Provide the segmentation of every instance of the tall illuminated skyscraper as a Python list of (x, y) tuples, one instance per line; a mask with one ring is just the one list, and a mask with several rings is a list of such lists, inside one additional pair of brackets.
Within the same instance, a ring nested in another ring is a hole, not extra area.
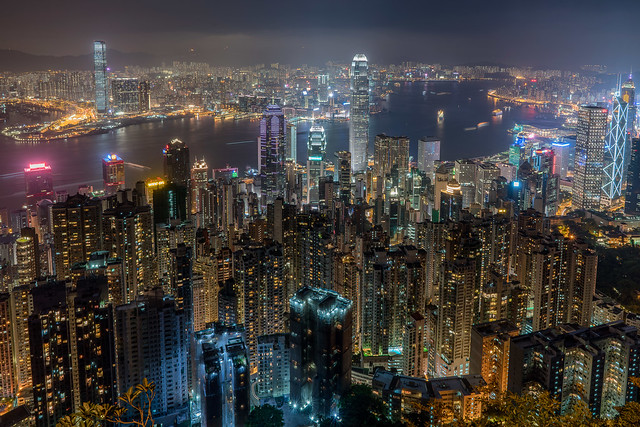
[(163, 150), (163, 160), (165, 180), (166, 179), (168, 183), (176, 184), (185, 187), (187, 187), (190, 175), (190, 166), (189, 148), (184, 142), (178, 139), (173, 139)]
[(623, 173), (627, 140), (627, 128), (628, 104), (624, 102), (621, 96), (615, 95), (613, 102), (612, 119), (609, 128), (605, 145), (605, 160), (602, 189), (604, 198), (601, 201), (601, 205), (610, 205), (612, 201), (620, 197), (622, 192), (622, 186), (625, 177)]
[(434, 163), (436, 160), (440, 160), (440, 139), (435, 137), (424, 137), (418, 140), (418, 169), (422, 172), (424, 172), (429, 179), (433, 180), (435, 175), (435, 168)]
[(555, 155), (555, 161), (553, 171), (553, 173), (558, 175), (560, 179), (566, 179), (568, 173), (570, 162), (571, 148), (571, 144), (568, 142), (557, 141), (552, 143), (552, 149)]
[(96, 93), (95, 98), (96, 114), (104, 114), (108, 113), (109, 106), (108, 104), (109, 100), (108, 89), (108, 74), (106, 55), (106, 45), (104, 41), (94, 41), (94, 73), (95, 89)]
[(310, 402), (312, 406), (312, 414), (325, 416), (332, 416), (331, 410), (335, 405), (334, 399), (348, 390), (351, 380), (352, 334), (352, 303), (335, 292), (326, 289), (303, 287), (290, 299), (291, 356), (291, 377), (290, 398), (294, 406), (301, 407)]
[(0, 397), (6, 398), (15, 396), (17, 388), (15, 371), (16, 367), (13, 357), (15, 350), (14, 351), (13, 335), (11, 313), (11, 298), (9, 293), (0, 293)]
[(124, 188), (125, 182), (125, 178), (124, 161), (117, 155), (112, 153), (106, 156), (102, 159), (104, 190), (106, 195), (111, 195)]
[(24, 168), (25, 186), (25, 190), (28, 208), (34, 211), (37, 202), (44, 199), (54, 200), (54, 195), (52, 173), (51, 167), (45, 163), (31, 163), (28, 168)]
[(366, 170), (368, 159), (369, 129), (369, 85), (368, 62), (365, 54), (358, 54), (354, 56), (351, 67), (351, 91), (350, 114), (349, 139), (349, 150), (352, 156), (352, 171), (357, 172)]
[(258, 140), (258, 168), (260, 175), (261, 184), (262, 202), (263, 207), (273, 202), (276, 198), (284, 196), (284, 169), (285, 147), (285, 131), (286, 127), (284, 114), (281, 108), (277, 105), (268, 105), (260, 122), (260, 134)]
[(572, 194), (573, 209), (600, 209), (600, 204), (604, 158), (607, 117), (608, 113), (606, 108), (590, 105), (582, 105), (578, 114), (577, 136), (576, 141), (574, 184)]
[(33, 236), (23, 235), (16, 240), (16, 255), (18, 271), (18, 280), (21, 285), (30, 283), (39, 277), (38, 243), (37, 236), (33, 232)]
[(204, 158), (200, 160), (196, 159), (191, 169), (190, 190), (191, 214), (195, 216), (197, 226), (201, 227), (205, 226), (204, 219), (209, 216), (207, 205), (208, 193), (207, 189), (208, 185), (208, 166)]
[(402, 136), (397, 137), (381, 134), (375, 136), (374, 149), (374, 172), (377, 177), (384, 177), (391, 172), (394, 166), (400, 171), (408, 172), (409, 166), (409, 138)]
[(153, 221), (150, 206), (136, 206), (132, 203), (127, 201), (104, 211), (102, 218), (102, 228), (104, 240), (103, 246), (105, 250), (109, 251), (110, 256), (119, 258), (124, 261), (124, 275), (126, 293), (130, 301), (143, 290), (151, 288), (156, 285), (156, 271), (154, 267), (153, 236)]
[(102, 229), (101, 225), (102, 205), (100, 200), (90, 198), (77, 194), (68, 198), (65, 202), (54, 204), (51, 209), (54, 243), (54, 258), (56, 274), (59, 281), (70, 277), (71, 268), (75, 263), (88, 261), (92, 253), (101, 250), (102, 242)]
[(116, 361), (118, 388), (119, 393), (124, 393), (130, 387), (134, 387), (145, 378), (154, 383), (156, 395), (151, 405), (151, 411), (156, 422), (166, 424), (174, 424), (176, 416), (185, 416), (188, 410), (188, 360), (189, 338), (186, 334), (186, 316), (183, 310), (177, 309), (175, 302), (171, 297), (163, 295), (161, 289), (158, 288), (142, 295), (132, 303), (117, 307), (115, 311), (116, 325)]
[(321, 126), (312, 126), (309, 131), (308, 144), (307, 179), (307, 203), (311, 204), (315, 204), (319, 203), (319, 181), (320, 177), (324, 176), (325, 168), (325, 161), (326, 139), (324, 128)]
[(293, 161), (294, 163), (297, 162), (297, 127), (296, 122), (292, 121), (287, 121), (286, 126), (286, 148), (285, 159)]
[(337, 162), (338, 179), (339, 185), (340, 199), (345, 203), (349, 203), (351, 199), (351, 153), (347, 151), (340, 151), (335, 153), (338, 161)]
[(322, 104), (328, 103), (328, 84), (329, 76), (326, 74), (318, 74), (317, 79), (318, 87), (317, 85), (318, 95), (318, 102)]

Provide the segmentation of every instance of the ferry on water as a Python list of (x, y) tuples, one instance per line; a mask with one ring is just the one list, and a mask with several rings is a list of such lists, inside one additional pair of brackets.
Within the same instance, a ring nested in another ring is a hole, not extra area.
[(502, 116), (503, 112), (503, 110), (499, 109), (495, 109), (492, 111), (492, 115), (495, 116)]

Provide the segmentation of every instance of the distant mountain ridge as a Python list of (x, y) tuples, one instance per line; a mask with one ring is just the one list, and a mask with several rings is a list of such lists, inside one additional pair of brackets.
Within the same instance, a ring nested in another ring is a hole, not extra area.
[[(0, 72), (19, 72), (53, 70), (83, 70), (88, 71), (93, 70), (93, 55), (89, 53), (81, 55), (54, 56), (48, 55), (36, 55), (16, 50), (4, 49), (0, 49)], [(161, 61), (156, 57), (150, 54), (142, 53), (126, 53), (115, 50), (107, 50), (107, 56), (108, 66), (113, 70), (121, 70), (127, 65), (151, 66), (160, 65)]]

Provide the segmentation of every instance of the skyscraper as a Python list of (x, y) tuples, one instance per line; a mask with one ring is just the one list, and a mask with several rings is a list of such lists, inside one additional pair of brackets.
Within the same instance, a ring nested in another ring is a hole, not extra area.
[(0, 397), (5, 398), (15, 396), (17, 390), (16, 373), (16, 368), (13, 356), (14, 352), (13, 332), (11, 314), (12, 310), (11, 305), (11, 297), (9, 293), (0, 293)]
[(583, 328), (568, 324), (511, 338), (508, 377), (508, 392), (519, 393), (532, 386), (537, 386), (549, 392), (550, 396), (560, 402), (560, 414), (571, 411), (576, 400), (585, 403), (593, 417), (611, 418), (618, 414), (616, 408), (622, 406), (628, 401), (637, 399), (637, 389), (630, 380), (638, 375), (640, 339), (637, 329), (619, 321), (588, 328)]
[(384, 178), (395, 167), (400, 171), (406, 172), (409, 168), (409, 137), (402, 137), (388, 136), (384, 134), (380, 134), (375, 136), (374, 149), (374, 170), (375, 176)]
[(422, 172), (424, 172), (429, 179), (433, 181), (435, 174), (435, 166), (434, 164), (436, 160), (440, 160), (440, 139), (436, 137), (424, 137), (418, 140), (418, 169)]
[(569, 168), (570, 162), (570, 156), (571, 144), (568, 142), (557, 141), (552, 143), (552, 149), (555, 155), (555, 161), (554, 166), (553, 173), (558, 175), (560, 179), (566, 179)]
[(47, 199), (54, 200), (54, 195), (52, 173), (51, 166), (44, 163), (31, 163), (28, 168), (24, 168), (25, 190), (27, 202), (27, 206), (33, 211), (36, 205), (40, 200)]
[(201, 227), (206, 226), (205, 222), (205, 218), (208, 218), (210, 213), (208, 207), (208, 166), (204, 158), (200, 160), (196, 159), (191, 169), (190, 190), (191, 214), (195, 216), (196, 220), (196, 226)]
[(632, 136), (635, 136), (636, 122), (636, 118), (637, 108), (635, 104), (635, 87), (634, 82), (632, 78), (632, 74), (629, 74), (629, 79), (623, 83), (622, 82), (620, 95), (622, 99), (622, 101), (628, 104), (628, 112), (627, 127)]
[(309, 129), (308, 146), (307, 177), (307, 203), (317, 205), (319, 201), (319, 181), (320, 177), (324, 176), (325, 170), (325, 161), (326, 139), (325, 132), (323, 127), (314, 125)]
[(268, 105), (260, 122), (260, 134), (258, 140), (258, 168), (260, 175), (261, 184), (262, 202), (263, 207), (273, 202), (276, 198), (284, 196), (284, 183), (285, 133), (286, 126), (284, 114), (281, 108), (277, 105)]
[(71, 413), (73, 409), (73, 394), (72, 371), (69, 336), (69, 314), (66, 300), (65, 283), (61, 281), (42, 284), (31, 290), (33, 312), (28, 321), (34, 401), (34, 412), (37, 427), (53, 427), (60, 418)]
[(631, 142), (630, 153), (630, 160), (628, 168), (627, 185), (625, 203), (625, 213), (631, 215), (640, 215), (640, 138), (633, 138)]
[(108, 104), (109, 100), (108, 89), (108, 72), (106, 56), (106, 45), (104, 41), (94, 41), (94, 70), (95, 92), (96, 90), (95, 101), (96, 111), (99, 115), (108, 113), (109, 106)]
[(189, 147), (183, 142), (176, 138), (166, 145), (163, 151), (163, 156), (164, 176), (168, 183), (179, 185), (183, 187), (187, 187), (190, 175), (190, 166)]
[(274, 398), (288, 396), (290, 392), (290, 355), (289, 334), (273, 334), (258, 336), (257, 353), (257, 366), (258, 372), (256, 383), (257, 395), (262, 398), (270, 397)]
[(154, 265), (152, 216), (150, 206), (135, 206), (132, 202), (126, 201), (104, 211), (102, 219), (102, 231), (104, 238), (104, 249), (109, 251), (110, 256), (122, 259), (124, 263), (125, 295), (125, 300), (132, 300), (143, 290), (155, 286), (157, 277)]
[(136, 113), (140, 111), (139, 80), (136, 78), (116, 78), (111, 80), (111, 86), (113, 102), (112, 108), (114, 112), (127, 113)]
[(368, 161), (369, 127), (369, 83), (368, 62), (365, 54), (356, 54), (353, 59), (351, 67), (351, 84), (350, 88), (351, 92), (350, 111), (349, 142), (349, 150), (352, 156), (352, 171), (357, 172), (366, 170)]
[(351, 199), (351, 153), (347, 151), (340, 151), (335, 153), (338, 161), (337, 164), (339, 191), (339, 196), (343, 203), (349, 203)]
[(70, 277), (70, 269), (75, 263), (88, 261), (91, 253), (101, 250), (102, 246), (102, 210), (101, 201), (77, 194), (68, 198), (65, 202), (54, 204), (51, 208), (54, 243), (54, 260), (57, 279), (62, 280)]
[(326, 74), (318, 74), (317, 79), (318, 101), (320, 104), (324, 104), (328, 103), (328, 84), (329, 76)]
[(291, 348), (291, 400), (297, 409), (312, 404), (312, 414), (327, 417), (333, 415), (330, 411), (338, 403), (334, 400), (349, 389), (351, 380), (352, 334), (352, 303), (335, 292), (326, 289), (303, 287), (291, 298), (290, 305)]
[(156, 396), (151, 405), (151, 413), (157, 423), (173, 424), (177, 415), (185, 416), (188, 411), (188, 379), (187, 366), (189, 339), (186, 334), (186, 321), (184, 312), (177, 309), (173, 299), (163, 295), (161, 289), (157, 288), (141, 296), (135, 302), (117, 307), (115, 311), (116, 323), (116, 342), (118, 391), (123, 394), (130, 387), (134, 387), (145, 379), (154, 383)]
[(29, 326), (28, 320), (32, 312), (33, 302), (29, 291), (34, 286), (30, 285), (15, 286), (11, 291), (11, 323), (13, 330), (13, 355), (15, 362), (16, 386), (16, 390), (18, 397), (18, 402), (22, 404), (31, 399), (32, 375), (30, 359)]
[(297, 162), (297, 127), (296, 122), (292, 121), (287, 121), (286, 126), (286, 149), (285, 158), (290, 161)]
[(625, 177), (623, 173), (626, 154), (625, 153), (627, 142), (627, 128), (628, 104), (624, 102), (621, 96), (615, 95), (613, 102), (612, 119), (610, 125), (605, 146), (605, 161), (602, 187), (603, 193), (603, 198), (600, 205), (610, 205), (613, 201), (621, 196), (623, 183)]
[(112, 153), (106, 156), (102, 159), (103, 179), (105, 195), (110, 195), (114, 194), (119, 190), (124, 189), (125, 181), (125, 176), (124, 161), (117, 155)]
[(572, 196), (573, 209), (599, 209), (601, 192), (606, 131), (607, 117), (608, 112), (606, 108), (590, 105), (581, 105), (578, 115), (575, 162), (575, 175)]
[(235, 282), (240, 285), (238, 295), (240, 299), (242, 321), (245, 325), (246, 340), (252, 368), (256, 366), (257, 360), (257, 336), (285, 332), (286, 316), (286, 293), (282, 247), (279, 243), (268, 246), (249, 246), (244, 248), (235, 263)]
[(18, 273), (18, 280), (21, 285), (27, 284), (35, 280), (39, 277), (39, 256), (37, 236), (33, 232), (33, 235), (24, 235), (16, 240), (16, 254)]
[(151, 110), (151, 103), (150, 99), (151, 85), (148, 80), (143, 80), (139, 82), (138, 89), (138, 104), (140, 112), (145, 112)]

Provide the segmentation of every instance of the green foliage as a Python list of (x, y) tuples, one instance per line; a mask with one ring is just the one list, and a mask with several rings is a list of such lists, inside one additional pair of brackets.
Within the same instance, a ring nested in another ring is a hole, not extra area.
[(630, 311), (640, 312), (640, 301), (638, 297), (640, 290), (640, 282), (638, 279), (640, 276), (640, 248), (636, 247), (625, 246), (620, 248), (598, 250), (598, 258), (597, 289), (617, 300)]
[(131, 388), (117, 399), (122, 406), (111, 405), (113, 404), (98, 405), (93, 403), (83, 403), (79, 411), (68, 416), (61, 418), (56, 425), (56, 427), (101, 427), (113, 422), (122, 425), (133, 425), (141, 427), (150, 427), (154, 425), (154, 421), (151, 411), (151, 407), (155, 394), (155, 387), (154, 383), (150, 382), (145, 378), (141, 384)]
[(374, 395), (371, 388), (365, 385), (354, 385), (340, 400), (339, 412), (341, 421), (340, 425), (347, 427), (365, 426), (370, 427), (375, 427), (400, 426), (401, 424), (395, 422), (388, 417), (386, 407), (381, 399)]
[(246, 423), (246, 427), (280, 427), (284, 426), (283, 411), (271, 405), (267, 404), (254, 408), (250, 413)]

